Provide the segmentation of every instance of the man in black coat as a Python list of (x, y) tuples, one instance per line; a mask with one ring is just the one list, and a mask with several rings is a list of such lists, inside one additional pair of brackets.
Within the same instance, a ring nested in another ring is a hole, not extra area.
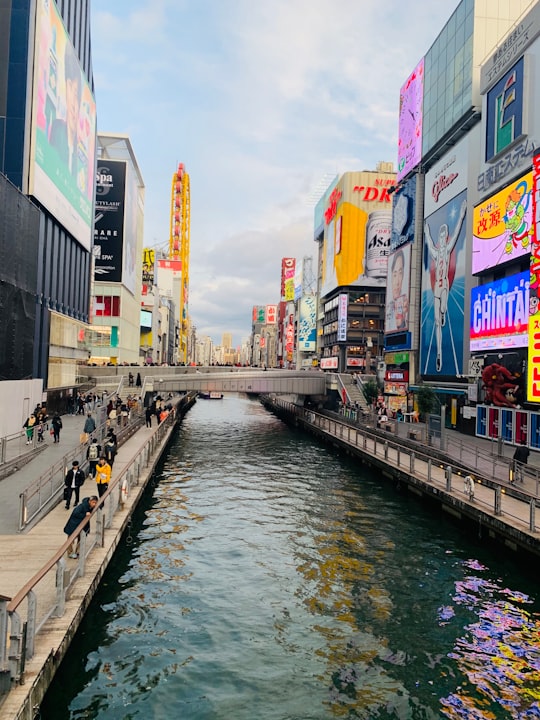
[(64, 492), (65, 508), (69, 510), (72, 494), (75, 493), (75, 506), (79, 503), (80, 488), (83, 484), (85, 480), (85, 475), (79, 466), (79, 462), (75, 460), (72, 463), (72, 467), (67, 472), (64, 479), (65, 485)]
[(513, 456), (513, 482), (519, 481), (523, 483), (523, 468), (527, 463), (530, 452), (525, 440), (521, 440), (521, 445), (518, 445)]
[[(73, 533), (85, 518), (88, 519), (83, 529), (87, 535), (90, 531), (90, 522), (89, 518), (98, 502), (97, 496), (92, 496), (83, 499), (81, 503), (74, 508), (64, 528), (64, 533), (69, 536)], [(72, 551), (68, 556), (74, 559), (78, 557), (78, 552), (80, 540), (79, 534), (72, 544)]]

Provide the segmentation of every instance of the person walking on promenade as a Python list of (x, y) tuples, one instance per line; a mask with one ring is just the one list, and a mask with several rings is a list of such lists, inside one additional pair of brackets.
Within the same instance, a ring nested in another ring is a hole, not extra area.
[(517, 446), (513, 458), (513, 474), (512, 483), (513, 485), (516, 481), (523, 482), (523, 473), (524, 467), (527, 463), (530, 452), (525, 440), (521, 440), (521, 445)]
[(96, 428), (96, 423), (90, 412), (88, 412), (84, 425), (83, 429), (83, 433), (87, 435), (88, 440), (88, 436), (92, 434)]
[(51, 421), (53, 440), (54, 443), (59, 443), (60, 437), (60, 432), (63, 426), (61, 418), (58, 413), (55, 413)]
[(111, 476), (112, 468), (107, 462), (105, 457), (101, 456), (98, 461), (96, 468), (96, 479), (98, 494), (100, 498), (107, 491)]
[(25, 429), (26, 437), (26, 443), (27, 445), (32, 443), (34, 432), (34, 427), (36, 423), (36, 416), (32, 413), (27, 419), (22, 427)]
[(117, 451), (117, 446), (116, 437), (114, 434), (108, 436), (105, 443), (104, 447), (104, 451), (105, 459), (112, 469)]
[(153, 414), (152, 410), (150, 406), (147, 406), (146, 410), (145, 411), (146, 427), (152, 428), (152, 418)]
[(64, 492), (65, 508), (69, 509), (71, 503), (71, 499), (73, 492), (75, 495), (75, 505), (79, 504), (80, 487), (84, 484), (85, 478), (85, 474), (79, 466), (79, 462), (75, 459), (72, 463), (72, 467), (67, 472), (64, 479), (65, 485)]
[[(84, 527), (84, 531), (87, 535), (90, 531), (90, 517), (98, 502), (97, 496), (92, 496), (84, 498), (80, 504), (75, 506), (64, 528), (64, 532), (69, 537), (86, 518), (87, 521)], [(76, 559), (79, 554), (80, 534), (73, 541), (71, 551), (69, 555), (70, 558)]]
[(45, 427), (43, 422), (39, 421), (38, 422), (36, 426), (37, 430), (37, 442), (39, 443), (43, 443), (44, 441), (44, 433)]
[(140, 372), (138, 372), (136, 378), (136, 387), (142, 387), (142, 381), (141, 377)]
[(89, 474), (94, 480), (96, 476), (96, 467), (99, 459), (101, 455), (101, 447), (98, 443), (97, 438), (93, 438), (87, 450), (86, 456), (89, 464)]

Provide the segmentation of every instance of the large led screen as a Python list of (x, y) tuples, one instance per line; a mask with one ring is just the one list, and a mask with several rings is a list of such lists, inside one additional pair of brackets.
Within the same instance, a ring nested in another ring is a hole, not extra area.
[[(527, 389), (527, 398), (529, 402), (540, 402), (540, 239), (539, 234), (535, 232), (531, 244), (530, 269), (530, 281), (529, 336), (527, 372), (528, 376)], [(540, 155), (534, 155), (533, 160), (533, 217), (537, 227), (540, 221)]]
[(528, 347), (529, 293), (529, 270), (518, 274), (471, 289), (470, 351), (495, 350), (518, 347)]
[(424, 237), (422, 283), (422, 309), (420, 342), (422, 375), (445, 376), (463, 375), (464, 296), (465, 290), (465, 252), (467, 191), (464, 190), (426, 219), (424, 223)]
[(388, 269), (385, 324), (385, 333), (403, 332), (409, 330), (409, 300), (411, 244), (409, 243), (392, 251), (388, 260)]
[(530, 253), (532, 236), (534, 232), (532, 192), (533, 172), (529, 172), (475, 207), (473, 217), (473, 242), (472, 273), (475, 274)]
[(416, 198), (416, 176), (413, 176), (398, 189), (394, 195), (392, 214), (392, 222), (391, 249), (395, 249), (404, 244), (414, 239), (414, 226)]
[(86, 250), (90, 250), (93, 224), (92, 209), (95, 171), (96, 117), (95, 101), (60, 15), (53, 0), (37, 0), (36, 31), (30, 169), (30, 191)]
[(400, 90), (399, 125), (397, 182), (399, 181), (413, 169), (417, 166), (421, 159), (422, 151), (423, 87), (424, 75), (424, 58), (419, 63)]

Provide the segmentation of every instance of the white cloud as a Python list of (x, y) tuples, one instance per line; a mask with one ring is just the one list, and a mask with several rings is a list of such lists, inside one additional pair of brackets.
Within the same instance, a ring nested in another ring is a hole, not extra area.
[(281, 257), (315, 252), (312, 236), (313, 202), (308, 199), (320, 176), (352, 170), (373, 168), (378, 160), (396, 160), (399, 87), (431, 44), (453, 9), (446, 0), (374, 3), (366, 0), (118, 0), (93, 0), (93, 55), (99, 130), (129, 133), (145, 182), (145, 244), (166, 245), (168, 239), (170, 182), (178, 161), (184, 162), (191, 179), (192, 217), (191, 231), (190, 314), (202, 335), (233, 331), (237, 342), (250, 331), (251, 305), (278, 301)]

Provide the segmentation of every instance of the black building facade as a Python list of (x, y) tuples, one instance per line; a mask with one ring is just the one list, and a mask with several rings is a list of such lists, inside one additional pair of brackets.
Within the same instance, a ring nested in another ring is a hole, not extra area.
[[(95, 109), (91, 60), (90, 23), (90, 0), (0, 0), (0, 171), (10, 183), (2, 182), (2, 203), (0, 207), (0, 281), (3, 291), (0, 301), (9, 321), (12, 344), (24, 346), (24, 361), (15, 363), (8, 358), (0, 371), (3, 379), (43, 378), (45, 388), (72, 386), (78, 375), (78, 367), (86, 362), (85, 329), (89, 316), (95, 164)], [(70, 136), (69, 98), (74, 83), (78, 90), (75, 141)], [(31, 367), (28, 358), (28, 327), (33, 319)], [(24, 302), (10, 303), (9, 299), (17, 289)], [(33, 296), (34, 309), (29, 311), (29, 293)], [(10, 258), (20, 270), (14, 274)], [(62, 146), (58, 141), (63, 130), (65, 138)]]

